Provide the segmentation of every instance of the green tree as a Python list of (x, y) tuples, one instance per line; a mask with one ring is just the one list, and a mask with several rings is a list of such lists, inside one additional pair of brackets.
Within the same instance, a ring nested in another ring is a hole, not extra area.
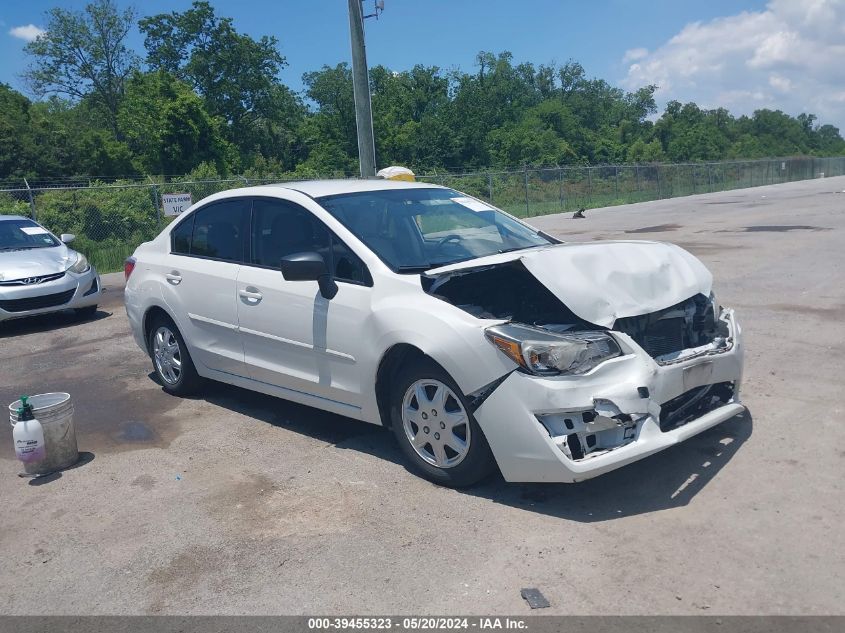
[(113, 0), (95, 0), (79, 12), (56, 7), (47, 11), (47, 32), (26, 45), (25, 51), (35, 60), (24, 75), (38, 95), (53, 94), (64, 95), (73, 99), (87, 99), (104, 114), (113, 132), (117, 135), (117, 115), (123, 95), (126, 79), (137, 64), (137, 56), (127, 47), (126, 38), (134, 23), (135, 15), (131, 7), (119, 12)]
[(303, 136), (307, 154), (306, 165), (319, 173), (328, 174), (338, 170), (352, 172), (357, 169), (357, 134), (351, 72), (349, 66), (345, 62), (333, 67), (324, 66), (321, 70), (303, 74), (307, 98), (316, 104), (317, 110), (307, 121), (303, 127)]
[(145, 36), (144, 44), (147, 51), (147, 63), (152, 70), (163, 70), (188, 83), (204, 99), (207, 112), (226, 121), (229, 139), (239, 144), (244, 152), (251, 150), (266, 127), (254, 125), (259, 121), (273, 119), (275, 105), (289, 106), (295, 101), (291, 95), (279, 96), (289, 90), (278, 81), (278, 73), (287, 64), (277, 49), (278, 43), (274, 37), (263, 36), (257, 40), (236, 31), (231, 18), (218, 17), (209, 3), (204, 1), (194, 1), (190, 9), (183, 12), (174, 12), (146, 17), (139, 21), (139, 28)]
[(164, 174), (182, 174), (190, 171), (202, 162), (213, 162), (223, 174), (228, 171), (227, 158), (231, 148), (223, 138), (220, 129), (222, 125), (205, 111), (203, 102), (189, 86), (164, 70), (150, 73), (136, 73), (128, 82), (125, 101), (119, 115), (120, 127), (134, 156), (137, 169), (143, 173)]

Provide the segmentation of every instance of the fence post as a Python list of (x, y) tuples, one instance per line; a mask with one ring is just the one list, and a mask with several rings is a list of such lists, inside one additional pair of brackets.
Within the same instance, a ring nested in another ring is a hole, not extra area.
[(641, 188), (640, 167), (639, 163), (637, 163), (636, 166), (636, 171), (637, 189), (638, 193), (640, 193), (642, 189)]
[(662, 198), (661, 184), (660, 173), (660, 165), (658, 162), (655, 166), (656, 172), (657, 185), (658, 193), (658, 199)]
[(161, 206), (157, 184), (148, 176), (148, 179), (151, 181), (152, 185), (153, 198), (155, 206), (157, 222), (157, 227), (161, 228), (163, 224), (163, 210)]
[(563, 168), (559, 167), (558, 169), (559, 179), (559, 201), (561, 211), (565, 210), (564, 184), (563, 179)]
[(697, 194), (696, 187), (696, 168), (694, 164), (693, 164), (691, 168), (692, 182), (692, 188), (693, 194)]
[(712, 194), (713, 189), (712, 174), (711, 166), (710, 163), (707, 163), (708, 180), (709, 190)]
[(528, 166), (529, 165), (525, 164), (524, 169), (524, 177), (525, 197), (526, 213), (526, 217), (530, 217), (529, 194), (529, 185)]
[(488, 181), (489, 201), (492, 205), (494, 202), (494, 193), (493, 184), (492, 173), (488, 171), (487, 176)]
[(31, 189), (26, 178), (23, 179), (27, 189), (32, 218), (33, 220), (37, 221), (36, 209), (33, 194)]
[(617, 164), (615, 167), (615, 197), (617, 201), (619, 197), (619, 168)]
[(592, 204), (592, 167), (587, 166), (588, 180), (588, 200), (591, 207)]

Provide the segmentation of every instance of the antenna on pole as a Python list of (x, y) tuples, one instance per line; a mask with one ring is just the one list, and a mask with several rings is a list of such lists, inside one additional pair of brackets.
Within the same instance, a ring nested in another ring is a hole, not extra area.
[[(350, 35), (352, 56), (352, 70), (353, 88), (356, 116), (356, 122), (360, 172), (362, 178), (375, 178), (376, 168), (374, 138), (371, 105), (371, 99), (364, 38), (362, 0), (349, 0)], [(384, 0), (374, 0), (375, 12), (365, 17), (377, 17), (384, 8)]]
[(384, 11), (384, 0), (374, 0), (374, 13), (367, 15), (363, 16), (364, 19), (375, 17), (377, 20), (380, 14), (380, 13)]

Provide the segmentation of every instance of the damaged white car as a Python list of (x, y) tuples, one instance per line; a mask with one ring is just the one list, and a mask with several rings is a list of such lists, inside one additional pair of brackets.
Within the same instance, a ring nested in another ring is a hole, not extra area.
[(169, 393), (188, 394), (205, 379), (222, 381), (391, 428), (412, 470), (438, 484), (471, 486), (497, 467), (508, 482), (575, 482), (602, 474), (682, 441), (742, 412), (739, 391), (743, 363), (739, 328), (732, 310), (721, 307), (712, 294), (710, 273), (698, 259), (674, 244), (640, 241), (563, 243), (478, 200), (447, 188), (419, 183), (364, 180), (291, 183), (227, 191), (199, 201), (152, 241), (141, 245), (127, 262), (126, 308), (137, 343), (151, 356), (158, 379)]

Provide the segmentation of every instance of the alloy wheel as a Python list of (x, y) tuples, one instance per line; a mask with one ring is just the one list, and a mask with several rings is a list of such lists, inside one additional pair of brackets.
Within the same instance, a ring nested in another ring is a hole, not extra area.
[(178, 341), (172, 331), (166, 326), (161, 326), (155, 331), (153, 342), (153, 352), (154, 362), (159, 375), (168, 385), (173, 385), (178, 382), (182, 372), (181, 352)]

